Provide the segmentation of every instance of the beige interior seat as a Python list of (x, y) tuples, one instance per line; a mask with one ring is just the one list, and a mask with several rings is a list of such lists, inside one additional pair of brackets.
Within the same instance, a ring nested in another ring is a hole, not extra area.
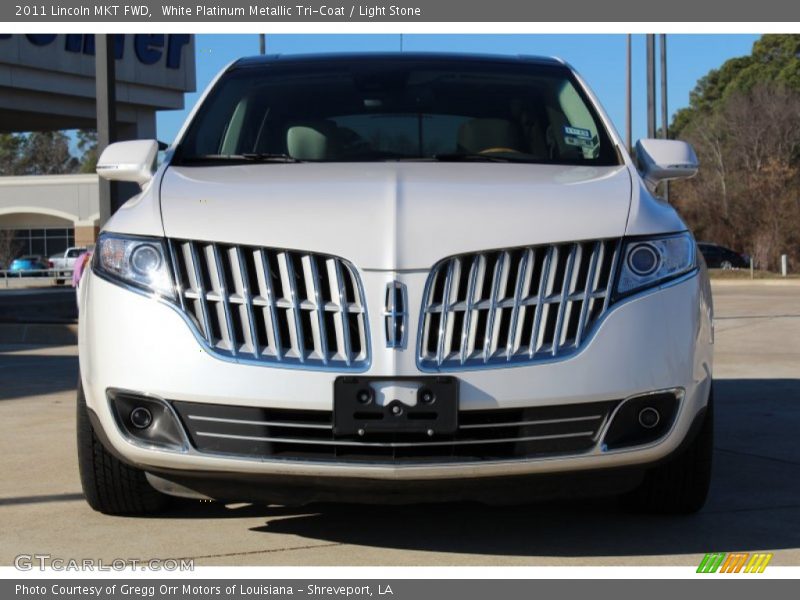
[(290, 156), (302, 160), (322, 160), (329, 159), (335, 155), (335, 144), (336, 126), (326, 121), (306, 122), (290, 126), (287, 130), (286, 137), (287, 152)]

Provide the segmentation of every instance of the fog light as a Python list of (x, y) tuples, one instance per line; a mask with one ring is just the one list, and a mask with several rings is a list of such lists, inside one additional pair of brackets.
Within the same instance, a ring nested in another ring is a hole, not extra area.
[(677, 389), (643, 394), (626, 399), (612, 416), (612, 420), (604, 437), (603, 442), (608, 450), (645, 445), (656, 441), (667, 435), (678, 413), (679, 402), (684, 390)]
[(184, 452), (188, 447), (188, 439), (178, 418), (168, 402), (162, 399), (138, 393), (128, 391), (109, 389), (107, 392), (114, 417), (122, 435), (130, 441)]
[(132, 425), (138, 429), (146, 429), (152, 422), (152, 414), (147, 408), (141, 407), (136, 407), (130, 414), (130, 421)]
[(657, 426), (661, 419), (659, 411), (652, 407), (646, 407), (639, 412), (638, 417), (638, 421), (641, 426), (647, 429), (651, 429)]

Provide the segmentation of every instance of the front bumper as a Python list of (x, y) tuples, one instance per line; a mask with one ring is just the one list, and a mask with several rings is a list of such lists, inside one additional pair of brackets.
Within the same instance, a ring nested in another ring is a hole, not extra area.
[[(112, 451), (128, 462), (151, 472), (238, 476), (306, 478), (323, 477), (362, 480), (450, 480), (542, 474), (633, 467), (655, 463), (676, 450), (689, 433), (693, 420), (705, 407), (711, 383), (712, 345), (710, 297), (698, 273), (621, 303), (610, 311), (581, 351), (568, 359), (511, 368), (459, 372), (461, 411), (567, 405), (616, 400), (664, 389), (682, 389), (679, 411), (668, 433), (658, 441), (634, 448), (606, 450), (599, 439), (592, 448), (578, 454), (507, 460), (481, 460), (462, 462), (351, 463), (332, 461), (249, 458), (203, 453), (190, 446), (183, 451), (168, 451), (129, 441), (122, 434), (112, 414), (107, 397), (108, 389), (128, 389), (171, 400), (226, 405), (331, 411), (335, 372), (290, 370), (268, 366), (239, 364), (209, 355), (198, 342), (181, 316), (171, 306), (107, 282), (90, 272), (84, 277), (80, 330), (81, 373), (87, 404)], [(420, 375), (414, 359), (415, 340), (410, 338), (407, 350), (386, 349), (378, 314), (371, 327), (373, 358), (366, 375), (387, 378)], [(368, 306), (381, 306), (385, 284), (398, 274), (367, 272), (362, 274)], [(410, 298), (421, 298), (425, 274), (404, 274)], [(408, 322), (417, 323), (419, 307), (412, 304)]]

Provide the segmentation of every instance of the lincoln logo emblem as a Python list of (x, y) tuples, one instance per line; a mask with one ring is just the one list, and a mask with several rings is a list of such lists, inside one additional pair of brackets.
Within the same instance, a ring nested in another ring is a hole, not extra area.
[(387, 347), (391, 348), (400, 349), (405, 348), (407, 340), (407, 330), (406, 323), (408, 319), (407, 300), (406, 286), (398, 281), (393, 281), (388, 283), (386, 287), (385, 304), (385, 331)]

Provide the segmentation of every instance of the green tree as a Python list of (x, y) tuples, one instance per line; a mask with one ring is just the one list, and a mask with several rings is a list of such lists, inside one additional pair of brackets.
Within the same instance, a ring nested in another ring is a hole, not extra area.
[(22, 143), (24, 138), (18, 134), (10, 133), (12, 134), (0, 134), (0, 175), (15, 175), (19, 174), (19, 167)]
[(692, 180), (676, 183), (671, 189), (671, 198), (699, 238), (728, 245), (754, 256), (758, 267), (777, 269), (780, 254), (787, 253), (794, 264), (800, 264), (800, 56), (800, 35), (765, 35), (756, 42), (750, 55), (729, 60), (699, 80), (690, 98), (690, 106), (677, 113), (670, 129), (672, 136), (688, 141), (694, 145), (701, 163), (700, 173)]
[(79, 161), (70, 153), (68, 136), (64, 133), (59, 131), (48, 131), (44, 132), (33, 132), (26, 135), (22, 143), (21, 150), (20, 166), (21, 174), (30, 175), (57, 174), (76, 173), (79, 167)]
[(97, 134), (95, 130), (79, 130), (77, 133), (77, 149), (81, 152), (80, 161), (80, 173), (94, 173), (96, 168), (97, 160)]

